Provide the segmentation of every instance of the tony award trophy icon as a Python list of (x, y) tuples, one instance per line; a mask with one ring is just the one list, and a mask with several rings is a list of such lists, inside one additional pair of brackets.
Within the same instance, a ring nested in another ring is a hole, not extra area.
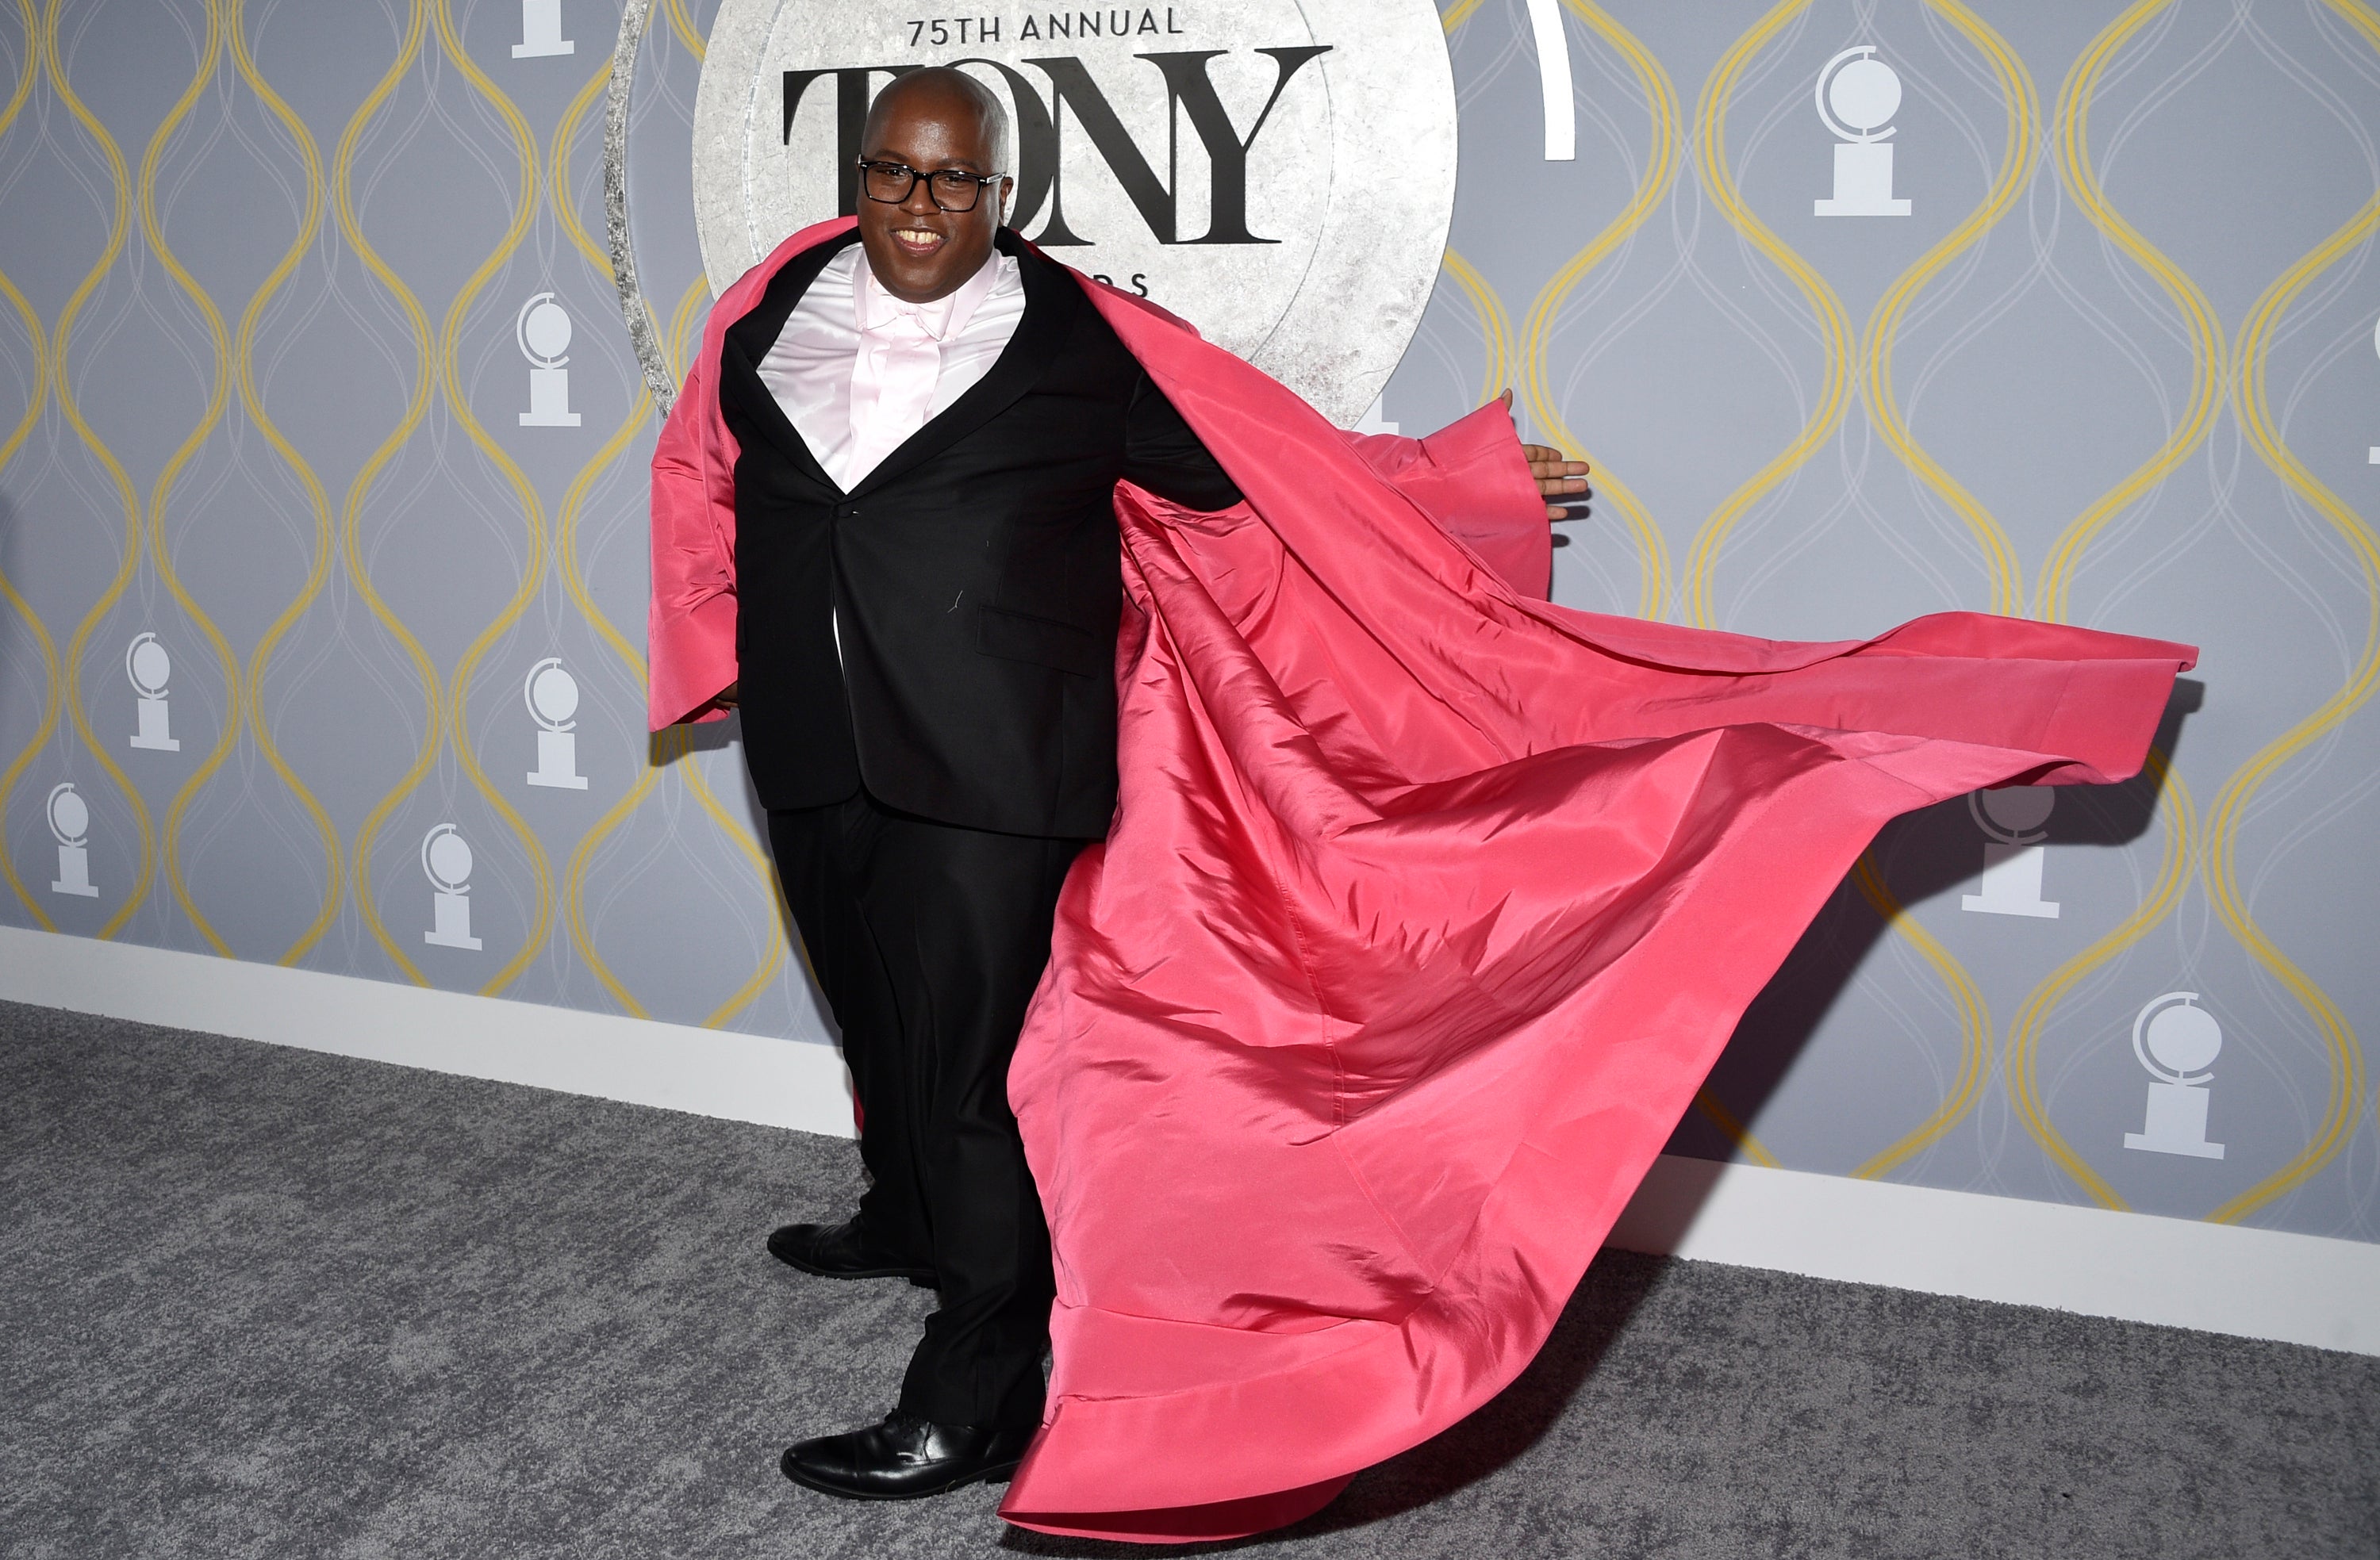
[(580, 426), (580, 415), (570, 410), (565, 353), (573, 336), (570, 318), (550, 291), (532, 296), (516, 317), (516, 340), (523, 354), (530, 362), (530, 409), (518, 415), (520, 427), (575, 428)]
[(473, 854), (453, 823), (441, 823), (426, 834), (421, 850), (421, 862), (433, 888), (433, 925), (423, 936), (426, 944), (471, 950), (481, 949), (481, 940), (471, 935), (468, 880), (473, 866)]
[(2042, 828), (2055, 805), (2055, 791), (2046, 787), (2021, 786), (1970, 793), (1967, 799), (1972, 816), (1991, 840), (1985, 845), (1980, 892), (1961, 896), (1962, 911), (2046, 918), (2058, 918), (2060, 905), (2042, 899), (2046, 832)]
[(167, 685), (171, 671), (171, 659), (154, 633), (141, 633), (128, 647), (125, 669), (137, 695), (137, 730), (128, 742), (133, 748), (176, 752), (181, 744), (170, 735)]
[(2125, 1148), (2215, 1159), (2224, 1158), (2225, 1145), (2206, 1142), (2211, 1075), (2204, 1071), (2221, 1052), (2221, 1028), (2212, 1014), (2193, 1005), (2197, 992), (2171, 992), (2154, 998), (2136, 1016), (2131, 1036), (2135, 1055), (2155, 1080), (2149, 1083), (2143, 1131), (2124, 1134)]
[(573, 54), (575, 42), (561, 36), (560, 0), (522, 0), (522, 42), (512, 45), (512, 56), (516, 59)]
[(1840, 140), (1834, 149), (1833, 196), (1813, 202), (1817, 216), (1903, 216), (1911, 214), (1911, 201), (1892, 198), (1893, 149), (1888, 140), (1895, 131), (1886, 127), (1901, 102), (1900, 79), (1890, 67), (1874, 57), (1876, 48), (1871, 44), (1844, 51), (1830, 60), (1818, 78), (1815, 91), (1817, 113)]
[(537, 744), (538, 768), (526, 776), (529, 785), (586, 791), (589, 781), (577, 773), (575, 755), (575, 722), (572, 719), (579, 699), (577, 682), (564, 670), (559, 658), (548, 658), (531, 668), (524, 685), (524, 697), (529, 712), (540, 726)]
[(49, 792), (46, 806), (47, 821), (58, 846), (58, 877), (50, 885), (53, 893), (96, 899), (99, 890), (90, 882), (87, 845), (89, 808), (71, 782), (61, 782)]

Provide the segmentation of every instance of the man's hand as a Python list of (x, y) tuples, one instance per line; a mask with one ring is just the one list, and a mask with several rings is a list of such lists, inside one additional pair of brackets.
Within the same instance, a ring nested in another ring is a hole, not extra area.
[(731, 683), (712, 697), (705, 707), (731, 711), (737, 707), (740, 680)]
[[(1566, 459), (1557, 448), (1524, 443), (1522, 448), (1540, 493), (1548, 499), (1592, 497), (1586, 478), (1590, 468), (1587, 462)], [(1570, 509), (1549, 502), (1547, 512), (1548, 521), (1559, 521), (1575, 517)], [(1508, 387), (1500, 397), (1509, 416), (1512, 410), (1513, 393)]]

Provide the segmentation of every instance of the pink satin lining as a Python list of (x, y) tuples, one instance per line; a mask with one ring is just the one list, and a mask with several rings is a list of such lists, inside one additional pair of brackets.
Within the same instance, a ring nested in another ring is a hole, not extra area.
[(1135, 616), (1123, 647), (1120, 815), (1107, 842), (1082, 859), (1061, 901), (1052, 960), (1012, 1067), (1011, 1091), (1052, 1227), (1060, 1276), (1050, 1418), (1002, 1508), (1010, 1521), (1050, 1531), (1166, 1542), (1236, 1536), (1305, 1515), (1352, 1474), (1442, 1431), (1502, 1388), (1526, 1364), (1746, 1007), (1882, 822), (1898, 813), (2011, 779), (2103, 783), (2135, 773), (2189, 647), (1976, 614), (1937, 615), (1872, 640), (1799, 645), (1574, 612), (1544, 602), (1536, 563), (1499, 549), (1545, 522), (1534, 489), (1510, 482), (1512, 433), (1475, 417), (1439, 438), (1507, 451), (1469, 482), (1399, 485), (1280, 386), (1103, 288), (1099, 307), (1248, 495), (1240, 511), (1200, 516), (1127, 489), (1119, 498)]
[[(2188, 646), (1973, 613), (1937, 614), (1871, 639), (1802, 645), (1571, 611), (1546, 602), (1547, 526), (1507, 419), (1491, 407), (1426, 441), (1351, 441), (1286, 391), (1145, 304), (1084, 279), (1091, 298), (1244, 489), (1247, 502), (1220, 515), (1185, 513), (1129, 487), (1117, 494), (1130, 599), (1119, 648), (1121, 807), (1108, 840), (1081, 858), (1060, 903), (1051, 960), (1021, 1039), (1010, 1088), (1053, 1233), (1059, 1277), (1050, 1418), (1002, 1507), (1009, 1521), (1050, 1531), (1161, 1542), (1233, 1537), (1294, 1520), (1325, 1504), (1354, 1472), (1429, 1438), (1493, 1396), (1526, 1364), (1742, 1013), (1880, 824), (1897, 814), (2006, 780), (2106, 783), (2136, 772)], [(793, 254), (846, 227), (799, 233), (721, 299), (655, 459), (651, 700), (656, 725), (686, 717), (733, 678), (733, 456), (714, 393), (719, 335)]]

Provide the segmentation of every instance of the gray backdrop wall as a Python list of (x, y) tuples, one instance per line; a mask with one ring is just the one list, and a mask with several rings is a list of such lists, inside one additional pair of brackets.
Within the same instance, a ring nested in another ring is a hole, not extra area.
[[(2143, 782), (2059, 792), (2046, 818), (1951, 804), (1889, 828), (1745, 1023), (1673, 1148), (1822, 1171), (2380, 1240), (2380, 1140), (2358, 1032), (2380, 1009), (2371, 916), (2380, 857), (2380, 553), (2368, 523), (2379, 480), (2380, 16), (2345, 0), (1562, 4), (1578, 156), (1550, 162), (1524, 0), (1456, 0), (1442, 12), (1461, 104), (1460, 186), (1443, 275), (1379, 411), (1415, 433), (1513, 384), (1530, 429), (1597, 461), (1598, 501), (1556, 557), (1560, 600), (1791, 637), (1842, 637), (1949, 607), (2007, 611), (2201, 643), (2205, 652)], [(0, 923), (826, 1043), (826, 1030), (779, 913), (730, 727), (650, 742), (642, 729), (644, 470), (655, 428), (602, 248), (602, 97), (619, 11), (591, 1), (484, 0), (0, 0)], [(666, 348), (682, 362), (709, 304), (689, 215), (689, 120), (710, 3), (662, 0), (643, 45), (629, 143), (638, 260)], [(1821, 75), (1868, 44), (1900, 84), (1888, 143), (1818, 113)], [(1891, 147), (1890, 191), (1859, 192), (1876, 144)], [(1889, 196), (1906, 214), (1821, 215)]]

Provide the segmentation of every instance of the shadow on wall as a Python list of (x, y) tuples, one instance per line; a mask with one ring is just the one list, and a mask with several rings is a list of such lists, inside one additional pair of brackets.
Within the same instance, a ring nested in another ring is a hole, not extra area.
[[(1754, 1122), (1888, 930), (1888, 924), (1854, 882), (1845, 879), (1744, 1016), (1710, 1076), (1709, 1089), (1740, 1121)], [(1893, 896), (1906, 907), (1976, 885), (1983, 840), (1963, 797), (1897, 818), (1882, 831), (1872, 850)], [(2045, 826), (2049, 846), (2120, 846), (2138, 839), (2152, 828), (2163, 781), (2145, 773), (2119, 785), (2056, 787), (2058, 800)], [(1736, 1148), (1725, 1132), (1699, 1108), (1690, 1108), (1664, 1151), (1706, 1159), (1730, 1159)], [(2168, 759), (2177, 752), (2186, 717), (2203, 706), (2205, 686), (2194, 679), (2180, 680), (2152, 742)]]

